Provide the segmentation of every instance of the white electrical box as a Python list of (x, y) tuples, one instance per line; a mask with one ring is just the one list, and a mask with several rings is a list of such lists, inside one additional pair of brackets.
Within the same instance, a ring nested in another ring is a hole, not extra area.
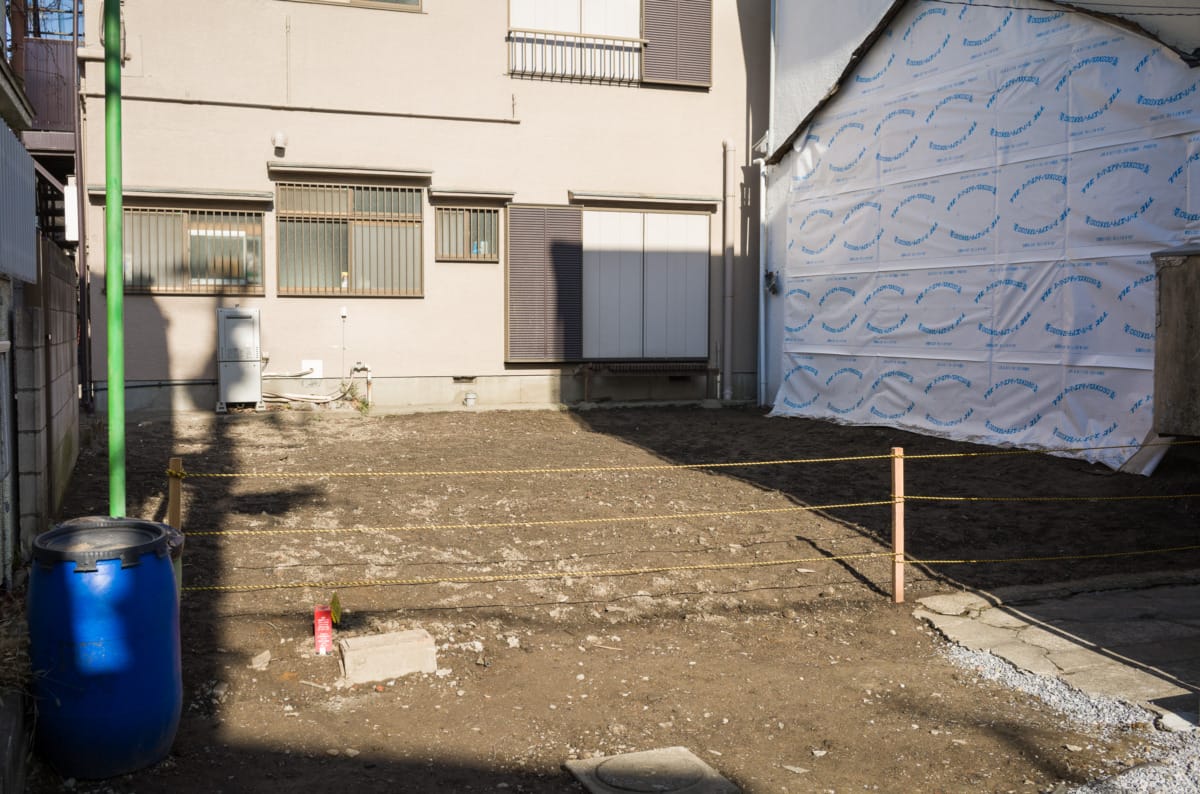
[(258, 410), (264, 410), (261, 381), (262, 368), (260, 322), (260, 309), (218, 308), (218, 399), (216, 409), (219, 413), (226, 412), (229, 403), (251, 403)]

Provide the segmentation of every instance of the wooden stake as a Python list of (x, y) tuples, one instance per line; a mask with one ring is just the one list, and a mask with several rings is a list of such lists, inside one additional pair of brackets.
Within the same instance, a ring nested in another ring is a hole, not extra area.
[(892, 539), (893, 561), (893, 603), (903, 603), (905, 599), (904, 564), (905, 555), (904, 520), (904, 451), (902, 447), (893, 447), (892, 452)]
[(167, 524), (177, 529), (181, 529), (182, 513), (182, 476), (177, 472), (182, 472), (183, 465), (180, 457), (169, 458), (168, 493)]

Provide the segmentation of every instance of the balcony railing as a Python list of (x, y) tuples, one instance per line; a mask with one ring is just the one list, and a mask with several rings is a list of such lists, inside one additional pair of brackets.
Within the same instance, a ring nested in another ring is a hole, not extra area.
[(636, 83), (641, 80), (643, 39), (600, 36), (532, 30), (512, 29), (508, 36), (508, 59), (510, 75), (538, 79), (617, 83)]

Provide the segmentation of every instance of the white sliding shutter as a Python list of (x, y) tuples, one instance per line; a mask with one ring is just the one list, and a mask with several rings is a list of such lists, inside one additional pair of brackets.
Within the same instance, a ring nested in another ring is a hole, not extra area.
[(583, 354), (585, 358), (640, 358), (643, 354), (643, 214), (635, 212), (602, 212), (591, 211), (583, 213), (584, 254), (583, 259)]
[(709, 215), (648, 213), (645, 217), (644, 312), (644, 356), (651, 358), (702, 358), (708, 355)]

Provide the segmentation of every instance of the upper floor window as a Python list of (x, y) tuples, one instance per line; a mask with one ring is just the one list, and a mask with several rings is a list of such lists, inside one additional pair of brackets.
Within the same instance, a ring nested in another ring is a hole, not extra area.
[(508, 68), (514, 76), (599, 82), (636, 83), (667, 83), (683, 85), (708, 86), (711, 82), (712, 0), (509, 0)]
[(279, 183), (276, 206), (280, 295), (361, 295), (420, 296), (422, 292), (422, 191), (418, 188), (388, 186), (302, 183)]
[(125, 289), (131, 293), (217, 293), (262, 294), (262, 234), (263, 214), (258, 212), (219, 211), (182, 209), (138, 209), (126, 208), (123, 217)]

